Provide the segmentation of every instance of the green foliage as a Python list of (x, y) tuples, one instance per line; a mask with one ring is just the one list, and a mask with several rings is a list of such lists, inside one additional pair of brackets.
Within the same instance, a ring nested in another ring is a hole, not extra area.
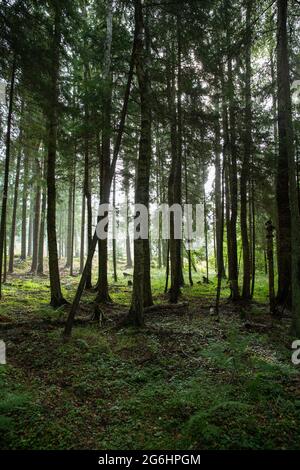
[(28, 404), (30, 399), (29, 395), (25, 393), (18, 388), (12, 386), (9, 382), (5, 368), (6, 366), (1, 365), (0, 368), (0, 387), (1, 391), (0, 408), (0, 433), (2, 437), (2, 443), (0, 439), (0, 448), (5, 447), (5, 445), (11, 438), (12, 434), (16, 429), (16, 424), (14, 418), (15, 415), (25, 410)]

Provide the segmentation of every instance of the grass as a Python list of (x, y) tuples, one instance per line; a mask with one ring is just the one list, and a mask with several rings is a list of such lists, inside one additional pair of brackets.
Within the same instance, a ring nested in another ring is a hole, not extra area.
[[(1, 337), (7, 342), (8, 366), (0, 366), (0, 386), (4, 393), (1, 397), (0, 422), (4, 423), (0, 448), (21, 449), (224, 449), (300, 449), (300, 383), (299, 368), (291, 364), (290, 339), (288, 335), (288, 322), (271, 323), (266, 310), (266, 284), (263, 277), (258, 285), (257, 302), (248, 307), (222, 302), (220, 323), (208, 313), (216, 288), (215, 279), (210, 285), (198, 284), (199, 274), (193, 288), (185, 287), (182, 296), (190, 301), (190, 315), (180, 315), (168, 310), (147, 317), (146, 327), (142, 330), (113, 328), (111, 323), (101, 328), (94, 324), (75, 327), (71, 341), (65, 345), (61, 339), (61, 329), (53, 324), (39, 329), (29, 323), (17, 328), (18, 321), (57, 318), (66, 314), (48, 308), (48, 279), (23, 279), (19, 277), (11, 278), (5, 289), (5, 299), (1, 306), (0, 322), (12, 323), (11, 328), (0, 330)], [(130, 289), (121, 274), (117, 286), (111, 287), (111, 295), (120, 310), (126, 311), (130, 300)], [(155, 301), (161, 300), (164, 282), (163, 271), (154, 271), (153, 290)], [(71, 300), (78, 280), (64, 275), (63, 283), (65, 295)], [(266, 325), (271, 328), (246, 330), (243, 311), (253, 322)], [(95, 294), (86, 293), (83, 299), (87, 309)], [(221, 295), (226, 298), (228, 290), (225, 284)]]

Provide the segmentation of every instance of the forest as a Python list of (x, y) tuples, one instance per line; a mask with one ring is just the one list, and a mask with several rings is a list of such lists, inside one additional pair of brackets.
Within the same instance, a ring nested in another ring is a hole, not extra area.
[(294, 0), (0, 0), (0, 450), (53, 450), (143, 451), (154, 450), (300, 450), (300, 1)]

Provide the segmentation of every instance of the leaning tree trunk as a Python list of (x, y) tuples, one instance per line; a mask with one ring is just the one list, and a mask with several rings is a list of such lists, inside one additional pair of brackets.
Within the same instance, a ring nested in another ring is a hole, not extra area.
[(16, 65), (16, 60), (14, 57), (12, 66), (10, 86), (9, 99), (9, 106), (7, 120), (6, 148), (5, 158), (4, 177), (3, 188), (2, 203), (0, 229), (0, 300), (2, 296), (2, 276), (3, 260), (4, 248), (6, 236), (6, 224), (7, 210), (8, 188), (10, 164), (11, 133), (12, 123), (13, 105), (15, 85)]
[(300, 220), (296, 179), (295, 151), (294, 146), (294, 133), (292, 119), (292, 110), (290, 88), (290, 72), (288, 48), (287, 25), (287, 15), (288, 5), (287, 0), (277, 0), (278, 13), (277, 34), (278, 43), (277, 46), (277, 73), (278, 95), (278, 118), (279, 140), (279, 158), (283, 161), (285, 160), (288, 167), (289, 181), (289, 199), (291, 218), (291, 226), (292, 280), (292, 302), (293, 324), (293, 331), (298, 337), (300, 334)]
[[(129, 70), (127, 80), (120, 120), (114, 148), (113, 156), (110, 171), (110, 184), (111, 184), (114, 174), (122, 142), (128, 107), (134, 70), (137, 42), (138, 38), (137, 34), (138, 34), (137, 28), (135, 28), (134, 37)], [(71, 335), (74, 320), (80, 301), (91, 267), (93, 258), (98, 241), (97, 231), (95, 231), (82, 274), (69, 314), (63, 335), (64, 339), (68, 339)]]
[(56, 308), (66, 303), (61, 291), (57, 246), (56, 223), (56, 186), (55, 182), (56, 172), (57, 129), (58, 90), (59, 62), (61, 34), (60, 30), (61, 26), (61, 6), (56, 4), (54, 13), (55, 17), (54, 22), (54, 28), (52, 52), (52, 58), (50, 76), (51, 83), (50, 88), (50, 95), (48, 115), (48, 124), (49, 128), (48, 141), (47, 181), (47, 227), (48, 241), (49, 263), (49, 270), (51, 297), (50, 305)]

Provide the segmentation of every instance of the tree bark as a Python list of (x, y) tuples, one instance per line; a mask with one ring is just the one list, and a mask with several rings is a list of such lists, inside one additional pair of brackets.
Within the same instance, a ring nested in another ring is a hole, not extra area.
[[(225, 272), (224, 261), (223, 254), (221, 258), (220, 254), (221, 250), (223, 251), (223, 247), (221, 247), (221, 240), (222, 212), (221, 201), (222, 197), (221, 178), (221, 162), (220, 158), (221, 150), (221, 136), (220, 127), (219, 104), (219, 98), (215, 97), (216, 103), (215, 108), (216, 112), (214, 130), (214, 142), (215, 164), (215, 218), (216, 246), (216, 250), (217, 272), (221, 270), (223, 279), (226, 277)], [(221, 264), (220, 268), (218, 265), (219, 261)]]
[(85, 197), (84, 190), (83, 190), (82, 194), (82, 198), (81, 217), (81, 226), (80, 245), (80, 266), (79, 273), (82, 274), (84, 266), (85, 248)]
[(289, 185), (289, 200), (291, 220), (291, 255), (292, 302), (293, 324), (293, 331), (298, 337), (300, 334), (300, 220), (296, 179), (295, 151), (294, 146), (294, 134), (292, 118), (292, 109), (290, 89), (290, 71), (288, 45), (287, 26), (287, 20), (288, 4), (287, 0), (277, 0), (278, 15), (277, 24), (277, 73), (278, 95), (278, 118), (279, 140), (279, 158), (282, 162), (285, 161), (288, 167)]
[(237, 226), (238, 204), (238, 191), (237, 168), (237, 155), (236, 132), (236, 110), (234, 98), (234, 88), (232, 66), (232, 61), (230, 57), (228, 60), (228, 77), (229, 99), (229, 119), (230, 127), (229, 125), (230, 147), (230, 163), (228, 166), (228, 177), (230, 196), (229, 216), (230, 234), (228, 240), (230, 247), (230, 256), (228, 257), (229, 277), (231, 292), (231, 300), (239, 300), (238, 269), (237, 240)]
[(32, 247), (33, 245), (32, 257), (31, 272), (36, 274), (38, 262), (39, 240), (40, 227), (41, 209), (41, 171), (40, 164), (37, 157), (36, 162), (36, 189), (34, 206), (33, 229), (33, 240)]
[[(103, 122), (102, 125), (102, 148), (101, 157), (100, 180), (100, 204), (109, 204), (110, 198), (111, 183), (110, 178), (111, 154), (111, 135), (112, 131), (111, 126), (112, 89), (111, 55), (112, 37), (113, 4), (111, 0), (107, 0), (106, 36), (106, 44), (104, 58), (103, 75), (104, 87), (102, 111)], [(108, 239), (99, 240), (99, 266), (98, 291), (96, 299), (96, 303), (101, 303), (112, 302), (108, 290), (108, 275), (107, 271), (108, 263)], [(108, 223), (106, 229), (108, 234)]]
[[(45, 221), (47, 201), (47, 189), (43, 181), (42, 197), (41, 210), (40, 225), (39, 236), (38, 261), (37, 270), (37, 274), (42, 275), (44, 271), (44, 253), (45, 231)], [(46, 167), (46, 163), (44, 160), (43, 179), (44, 181), (46, 176), (47, 172)]]
[(113, 215), (113, 219), (112, 224), (113, 222), (112, 235), (112, 241), (113, 261), (113, 266), (114, 282), (117, 282), (118, 278), (117, 277), (117, 256), (116, 235), (116, 212), (115, 214), (116, 206), (116, 178), (114, 175), (113, 184), (113, 204), (114, 210)]
[(12, 273), (14, 268), (14, 252), (15, 242), (16, 222), (18, 203), (19, 184), (20, 178), (20, 169), (22, 153), (22, 125), (23, 105), (22, 101), (21, 110), (21, 121), (19, 141), (19, 148), (17, 158), (16, 168), (15, 185), (14, 191), (13, 208), (12, 218), (11, 231), (10, 239), (9, 254), (9, 258), (8, 273)]
[[(151, 150), (151, 122), (150, 91), (149, 74), (145, 58), (147, 54), (144, 37), (145, 30), (143, 13), (141, 0), (135, 0), (135, 22), (137, 34), (136, 63), (136, 69), (138, 81), (140, 97), (140, 103), (141, 123), (139, 149), (139, 154), (136, 181), (135, 203), (149, 207), (149, 188), (150, 172)], [(149, 240), (145, 240), (138, 237), (134, 240), (134, 261), (133, 290), (130, 310), (125, 323), (143, 326), (144, 322), (144, 307), (146, 306), (149, 294), (147, 291), (148, 285), (148, 261), (150, 257), (147, 251), (147, 245), (149, 248)], [(144, 242), (148, 241), (148, 245)]]
[[(138, 38), (137, 33), (137, 29), (135, 28), (133, 44), (130, 65), (124, 97), (123, 105), (121, 113), (119, 125), (115, 143), (112, 161), (110, 169), (110, 185), (114, 175), (117, 162), (122, 142), (122, 141), (127, 113), (133, 75), (136, 56), (136, 47)], [(63, 336), (66, 341), (71, 335), (74, 320), (87, 279), (91, 267), (92, 261), (98, 241), (98, 237), (96, 231), (95, 231), (82, 274), (69, 314)]]
[(251, 75), (251, 51), (252, 27), (251, 23), (252, 7), (252, 0), (247, 0), (246, 23), (246, 29), (247, 39), (245, 57), (246, 66), (245, 71), (245, 119), (244, 144), (244, 151), (241, 174), (240, 185), (241, 206), (240, 211), (241, 230), (243, 253), (243, 277), (242, 298), (245, 300), (249, 300), (251, 296), (250, 288), (251, 278), (251, 271), (250, 248), (249, 242), (247, 217), (248, 213), (248, 196), (249, 184), (250, 164), (252, 149), (252, 120)]
[(26, 252), (27, 230), (27, 211), (28, 189), (28, 168), (29, 164), (28, 151), (25, 151), (24, 156), (24, 161), (23, 180), (22, 203), (22, 217), (21, 240), (21, 260), (26, 260)]
[(10, 84), (9, 99), (9, 106), (7, 120), (6, 148), (5, 156), (4, 179), (3, 185), (2, 206), (1, 212), (0, 235), (0, 300), (2, 297), (2, 280), (3, 260), (4, 248), (6, 236), (6, 228), (7, 208), (9, 173), (10, 168), (11, 144), (11, 134), (12, 122), (13, 106), (15, 86), (16, 65), (16, 61), (15, 56), (12, 64)]
[(48, 241), (49, 263), (49, 270), (51, 297), (50, 305), (56, 308), (66, 303), (61, 291), (60, 277), (59, 273), (56, 228), (56, 186), (55, 182), (56, 170), (57, 131), (58, 109), (58, 85), (60, 56), (61, 28), (61, 18), (62, 14), (60, 5), (54, 4), (54, 26), (51, 69), (50, 76), (51, 83), (50, 86), (50, 92), (48, 124), (49, 128), (48, 143), (47, 180), (47, 227)]
[(67, 256), (65, 268), (69, 270), (71, 266), (71, 262), (72, 236), (72, 222), (73, 216), (72, 218), (73, 200), (73, 179), (70, 171), (69, 177), (68, 198), (68, 207), (67, 228)]

